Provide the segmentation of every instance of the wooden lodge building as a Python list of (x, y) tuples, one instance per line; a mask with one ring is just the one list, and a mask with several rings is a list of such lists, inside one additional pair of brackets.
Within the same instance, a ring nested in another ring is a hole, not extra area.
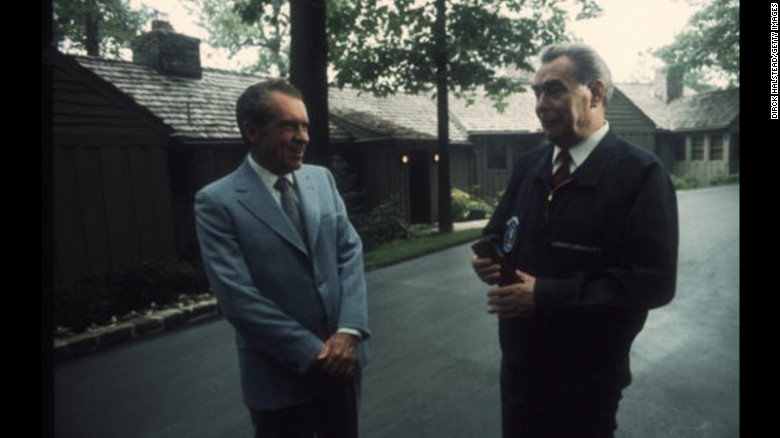
[[(178, 256), (194, 259), (198, 257), (192, 208), (194, 193), (204, 185), (234, 170), (248, 153), (235, 123), (235, 101), (245, 88), (263, 78), (245, 74), (200, 67), (199, 40), (159, 28), (141, 36), (135, 44), (133, 62), (65, 55), (51, 48), (43, 52), (43, 66), (51, 75), (52, 156), (54, 263), (55, 287), (86, 276), (120, 271), (149, 259)], [(400, 94), (381, 99), (349, 89), (330, 89), (330, 143), (346, 159), (375, 203), (396, 194), (410, 223), (433, 223), (438, 219), (437, 202), (436, 105), (429, 97)], [(608, 109), (608, 119), (618, 134), (657, 153), (673, 173), (702, 172), (707, 175), (738, 171), (738, 91), (680, 98), (661, 104), (650, 99), (640, 102), (620, 85)], [(542, 141), (540, 125), (535, 116), (533, 93), (510, 95), (505, 112), (497, 112), (490, 101), (479, 99), (472, 105), (450, 98), (451, 186), (494, 198), (507, 184), (514, 157)], [(718, 112), (707, 120), (701, 113)]]

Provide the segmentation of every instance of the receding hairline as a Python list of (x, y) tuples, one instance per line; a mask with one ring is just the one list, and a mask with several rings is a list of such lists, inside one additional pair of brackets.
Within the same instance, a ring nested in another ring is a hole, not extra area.
[(542, 64), (547, 64), (563, 57), (568, 58), (571, 63), (575, 79), (580, 83), (588, 86), (595, 81), (601, 81), (605, 87), (605, 95), (604, 104), (611, 100), (614, 90), (614, 84), (609, 67), (599, 53), (591, 46), (587, 44), (579, 42), (565, 42), (548, 45), (544, 47), (540, 52), (539, 57)]

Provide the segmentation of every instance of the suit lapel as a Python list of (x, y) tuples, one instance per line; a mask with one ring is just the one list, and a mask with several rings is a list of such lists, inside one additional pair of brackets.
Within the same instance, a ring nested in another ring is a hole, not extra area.
[(304, 223), (306, 230), (309, 246), (311, 249), (317, 240), (320, 227), (320, 211), (318, 199), (318, 193), (308, 168), (305, 166), (293, 173), (298, 191)]
[(245, 160), (237, 171), (235, 185), (238, 201), (242, 205), (255, 217), (265, 224), (286, 241), (304, 253), (308, 255), (308, 251), (301, 237), (267, 189), (259, 177)]

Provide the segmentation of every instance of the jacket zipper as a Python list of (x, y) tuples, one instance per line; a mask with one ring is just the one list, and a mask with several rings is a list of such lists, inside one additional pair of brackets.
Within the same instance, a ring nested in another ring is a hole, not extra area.
[(573, 180), (571, 179), (567, 179), (562, 183), (558, 186), (549, 191), (548, 198), (548, 203), (552, 202), (555, 192), (558, 190), (562, 187), (568, 184)]
[(545, 223), (549, 225), (549, 220), (551, 205), (555, 194), (559, 189), (573, 181), (571, 178), (566, 180), (558, 186), (550, 190), (547, 199), (548, 202), (547, 207), (545, 210)]

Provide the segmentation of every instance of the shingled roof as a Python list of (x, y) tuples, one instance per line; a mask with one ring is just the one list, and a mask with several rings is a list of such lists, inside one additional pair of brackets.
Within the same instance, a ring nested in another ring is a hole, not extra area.
[(135, 102), (151, 111), (167, 125), (174, 129), (174, 136), (201, 139), (240, 139), (240, 134), (235, 121), (235, 101), (245, 88), (261, 79), (255, 76), (207, 68), (203, 69), (203, 79), (195, 79), (162, 74), (150, 67), (125, 61), (108, 60), (100, 58), (79, 56), (74, 58), (82, 65), (132, 98)]
[(653, 84), (647, 84), (627, 83), (625, 84), (616, 84), (616, 88), (619, 88), (627, 98), (655, 123), (658, 128), (665, 129), (670, 129), (671, 123), (671, 113), (667, 104), (653, 94)]
[(739, 116), (739, 88), (727, 90), (699, 94), (691, 96), (684, 96), (673, 101), (669, 104), (672, 120), (670, 129), (679, 130), (713, 129), (729, 127)]
[(739, 116), (739, 88), (735, 89), (696, 94), (692, 94), (690, 90), (686, 88), (686, 94), (691, 93), (678, 98), (667, 104), (653, 94), (653, 84), (619, 84), (618, 86), (631, 101), (656, 123), (659, 128), (675, 131), (703, 129), (715, 129), (727, 127)]
[[(386, 97), (377, 97), (370, 94), (347, 88), (342, 89), (332, 88), (329, 93), (329, 109), (334, 121), (349, 131), (354, 137), (366, 139), (387, 137), (402, 138), (435, 139), (438, 135), (437, 109), (435, 101), (426, 96), (401, 93)], [(449, 131), (451, 141), (460, 142), (467, 142), (467, 134), (452, 116)]]
[[(108, 60), (94, 57), (76, 56), (75, 60), (81, 65), (113, 85), (132, 99), (139, 105), (148, 109), (174, 130), (173, 136), (194, 139), (219, 139), (240, 140), (240, 134), (235, 122), (235, 101), (245, 88), (263, 79), (258, 76), (204, 67), (201, 80), (162, 74), (150, 67), (126, 61)], [(332, 141), (345, 141), (356, 139), (391, 138), (412, 138), (433, 139), (437, 138), (437, 120), (435, 103), (427, 97), (402, 94), (381, 98), (349, 89), (331, 89), (329, 99), (331, 116), (330, 128)], [(452, 141), (467, 142), (467, 134), (453, 121), (450, 126), (450, 137)]]
[(450, 98), (450, 111), (455, 114), (457, 118), (467, 131), (472, 134), (489, 133), (526, 133), (541, 132), (541, 126), (534, 112), (535, 104), (534, 94), (529, 90), (523, 93), (516, 93), (509, 96), (505, 101), (506, 106), (503, 112), (498, 111), (491, 100), (482, 96), (482, 91), (478, 91), (473, 103), (469, 104), (465, 99)]
[[(130, 62), (82, 56), (75, 56), (75, 61), (112, 85), (151, 112), (173, 130), (173, 136), (192, 139), (241, 140), (235, 121), (234, 102), (246, 87), (263, 79), (259, 76), (204, 67), (201, 80), (163, 74), (150, 67)], [(337, 141), (368, 140), (383, 138), (418, 139), (435, 139), (437, 135), (436, 101), (426, 96), (400, 93), (386, 97), (378, 97), (349, 88), (331, 88), (329, 94), (331, 140)], [(684, 130), (727, 127), (739, 114), (739, 89), (681, 97), (667, 105), (653, 95), (651, 84), (618, 84), (618, 88), (661, 129)], [(490, 100), (478, 93), (471, 105), (464, 99), (450, 98), (450, 140), (456, 142), (467, 142), (469, 134), (492, 133), (541, 133), (541, 127), (533, 109), (535, 102), (533, 93), (528, 91), (508, 96), (504, 112), (499, 112)]]

